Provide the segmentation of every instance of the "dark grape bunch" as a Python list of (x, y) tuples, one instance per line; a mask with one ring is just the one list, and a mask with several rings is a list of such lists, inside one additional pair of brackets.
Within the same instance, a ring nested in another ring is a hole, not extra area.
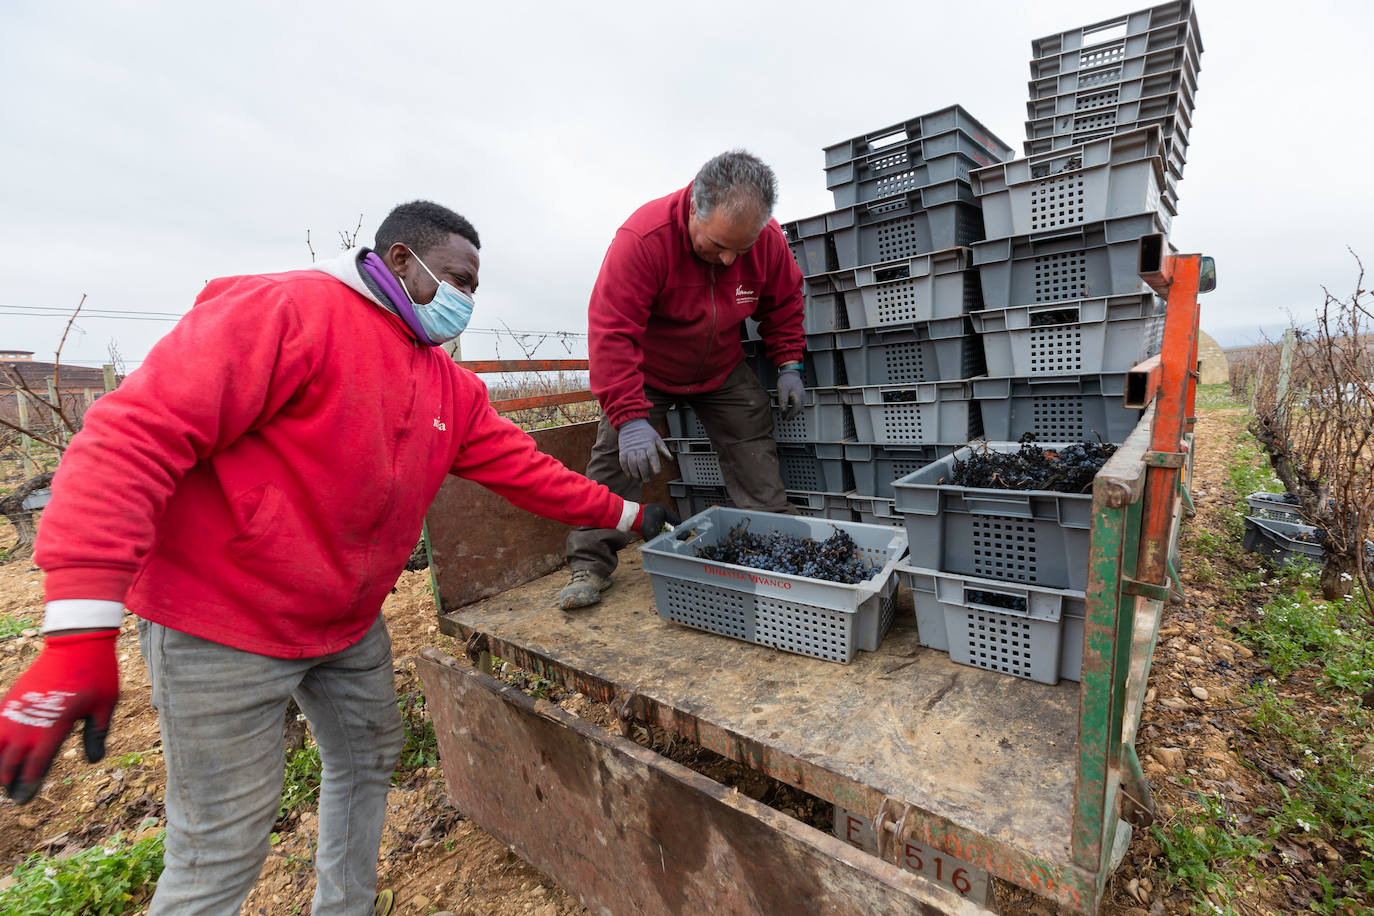
[(1090, 491), (1093, 478), (1118, 447), (1110, 444), (1087, 442), (1071, 445), (1060, 450), (1046, 449), (1034, 444), (1028, 432), (1019, 439), (1021, 447), (1017, 452), (1007, 453), (983, 452), (974, 454), (966, 462), (955, 458), (951, 482), (961, 486), (1013, 490), (1040, 490), (1071, 493), (1084, 493)]
[(719, 543), (703, 547), (698, 555), (702, 558), (752, 568), (849, 584), (866, 581), (879, 571), (878, 567), (858, 555), (856, 544), (850, 535), (837, 528), (834, 534), (822, 541), (776, 533), (756, 534), (748, 531), (748, 520), (730, 529), (727, 537)]

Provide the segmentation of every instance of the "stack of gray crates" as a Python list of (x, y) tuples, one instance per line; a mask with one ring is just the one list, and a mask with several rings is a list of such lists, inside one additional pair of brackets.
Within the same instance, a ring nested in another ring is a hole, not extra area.
[[(1122, 407), (1126, 371), (1159, 349), (1165, 305), (1139, 276), (1138, 256), (1141, 237), (1152, 236), (1164, 247), (1177, 209), (1177, 186), (1185, 159), (1201, 47), (1191, 3), (1184, 0), (1035, 41), (1025, 158), (975, 170), (970, 177), (982, 209), (987, 238), (971, 245), (984, 301), (969, 317), (984, 349), (987, 376), (972, 381), (986, 441), (955, 454), (965, 460), (977, 449), (1013, 453), (1026, 433), (1047, 449), (1085, 440), (1124, 441), (1139, 420), (1139, 412)], [(1081, 666), (1091, 495), (953, 486), (953, 456), (914, 472), (892, 484), (912, 548), (897, 572), (912, 594), (922, 645), (949, 652), (954, 661), (1039, 681), (1078, 680)]]
[(985, 351), (988, 376), (973, 383), (987, 439), (1012, 441), (1029, 432), (1038, 440), (1123, 442), (1140, 414), (1122, 407), (1126, 370), (1160, 348), (1165, 304), (1138, 275), (1139, 239), (1156, 235), (1164, 245), (1177, 209), (1177, 185), (1182, 173), (1195, 96), (1201, 43), (1191, 1), (1182, 0), (1033, 41), (1026, 158), (972, 172), (972, 184), (983, 209), (986, 239), (971, 246), (982, 289), (983, 308), (970, 316)]
[[(980, 432), (971, 379), (984, 373), (983, 352), (967, 317), (981, 302), (969, 245), (984, 237), (982, 207), (972, 191), (971, 171), (1007, 160), (1013, 150), (957, 104), (834, 144), (824, 149), (826, 182), (838, 209), (783, 225), (804, 278), (807, 408), (787, 424), (775, 413), (775, 431), (784, 486), (798, 513), (901, 526), (893, 507), (892, 480), (953, 451)], [(672, 410), (668, 419), (682, 478), (670, 486), (684, 512), (728, 503), (709, 442), (689, 409)], [(776, 374), (751, 323), (746, 328), (745, 352), (766, 388), (776, 387)]]

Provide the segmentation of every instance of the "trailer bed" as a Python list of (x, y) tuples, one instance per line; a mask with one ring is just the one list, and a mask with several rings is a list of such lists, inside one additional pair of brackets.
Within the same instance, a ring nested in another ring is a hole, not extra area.
[(670, 727), (717, 751), (821, 797), (871, 817), (878, 795), (898, 799), (953, 825), (1046, 862), (1069, 863), (1079, 686), (1068, 682), (1051, 686), (951, 663), (945, 654), (920, 647), (908, 598), (904, 598), (891, 631), (876, 653), (861, 652), (848, 666), (788, 653), (680, 626), (657, 617), (650, 582), (635, 548), (625, 549), (611, 589), (597, 606), (573, 612), (557, 610), (555, 596), (567, 579), (562, 570), (443, 616), (446, 630), (464, 638), (485, 636), (493, 653), (605, 701), (630, 702), (635, 716)]

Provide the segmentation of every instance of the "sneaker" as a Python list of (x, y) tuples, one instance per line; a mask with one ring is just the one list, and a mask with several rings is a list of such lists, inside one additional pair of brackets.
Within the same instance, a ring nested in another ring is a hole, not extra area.
[(558, 594), (558, 604), (561, 609), (568, 610), (588, 606), (599, 602), (600, 594), (612, 586), (612, 580), (589, 570), (572, 570), (569, 583)]
[(373, 916), (388, 916), (392, 912), (394, 900), (394, 892), (390, 889), (385, 889), (378, 893), (375, 899), (374, 904)]

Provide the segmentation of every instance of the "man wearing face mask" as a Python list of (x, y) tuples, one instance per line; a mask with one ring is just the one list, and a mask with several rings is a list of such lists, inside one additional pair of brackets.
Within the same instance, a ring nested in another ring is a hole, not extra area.
[(485, 386), (439, 348), (467, 325), (478, 283), (478, 234), (466, 219), (436, 203), (414, 202), (397, 207), (379, 226), (375, 245), (305, 271), (215, 279), (188, 313), (119, 388), (97, 401), (65, 454), (38, 535), (35, 558), (46, 573), (45, 649), (0, 702), (0, 785), (21, 804), (34, 796), (63, 739), (80, 719), (87, 758), (100, 759), (118, 692), (116, 645), (124, 606), (137, 615), (140, 645), (158, 711), (167, 771), (165, 866), (150, 914), (237, 914), (264, 863), (283, 785), (283, 712), (293, 696), (306, 716), (323, 760), (314, 915), (353, 916), (389, 910), (390, 894), (376, 895), (376, 863), (389, 783), (403, 741), (388, 634), (379, 609), (414, 546), (425, 512), (448, 473), (474, 480), (529, 511), (572, 525), (598, 525), (653, 536), (673, 517), (662, 507), (629, 502), (538, 451), (530, 437), (490, 409)]
[[(689, 186), (641, 207), (619, 229), (606, 253), (589, 305), (590, 381), (604, 411), (586, 475), (628, 499), (638, 499), (669, 453), (659, 433), (669, 406), (676, 402), (692, 407), (719, 457), (721, 476), (732, 502), (739, 508), (778, 512), (792, 511), (780, 478), (770, 397), (743, 358), (741, 324), (754, 318), (776, 374), (777, 399), (787, 421), (803, 407), (802, 363), (804, 343), (802, 277), (777, 222), (770, 217), (776, 200), (776, 179), (770, 167), (746, 152), (736, 149), (707, 161)], [(571, 579), (557, 599), (564, 610), (595, 604), (610, 586), (618, 550), (630, 541), (620, 531), (583, 527), (570, 533), (566, 547)]]

